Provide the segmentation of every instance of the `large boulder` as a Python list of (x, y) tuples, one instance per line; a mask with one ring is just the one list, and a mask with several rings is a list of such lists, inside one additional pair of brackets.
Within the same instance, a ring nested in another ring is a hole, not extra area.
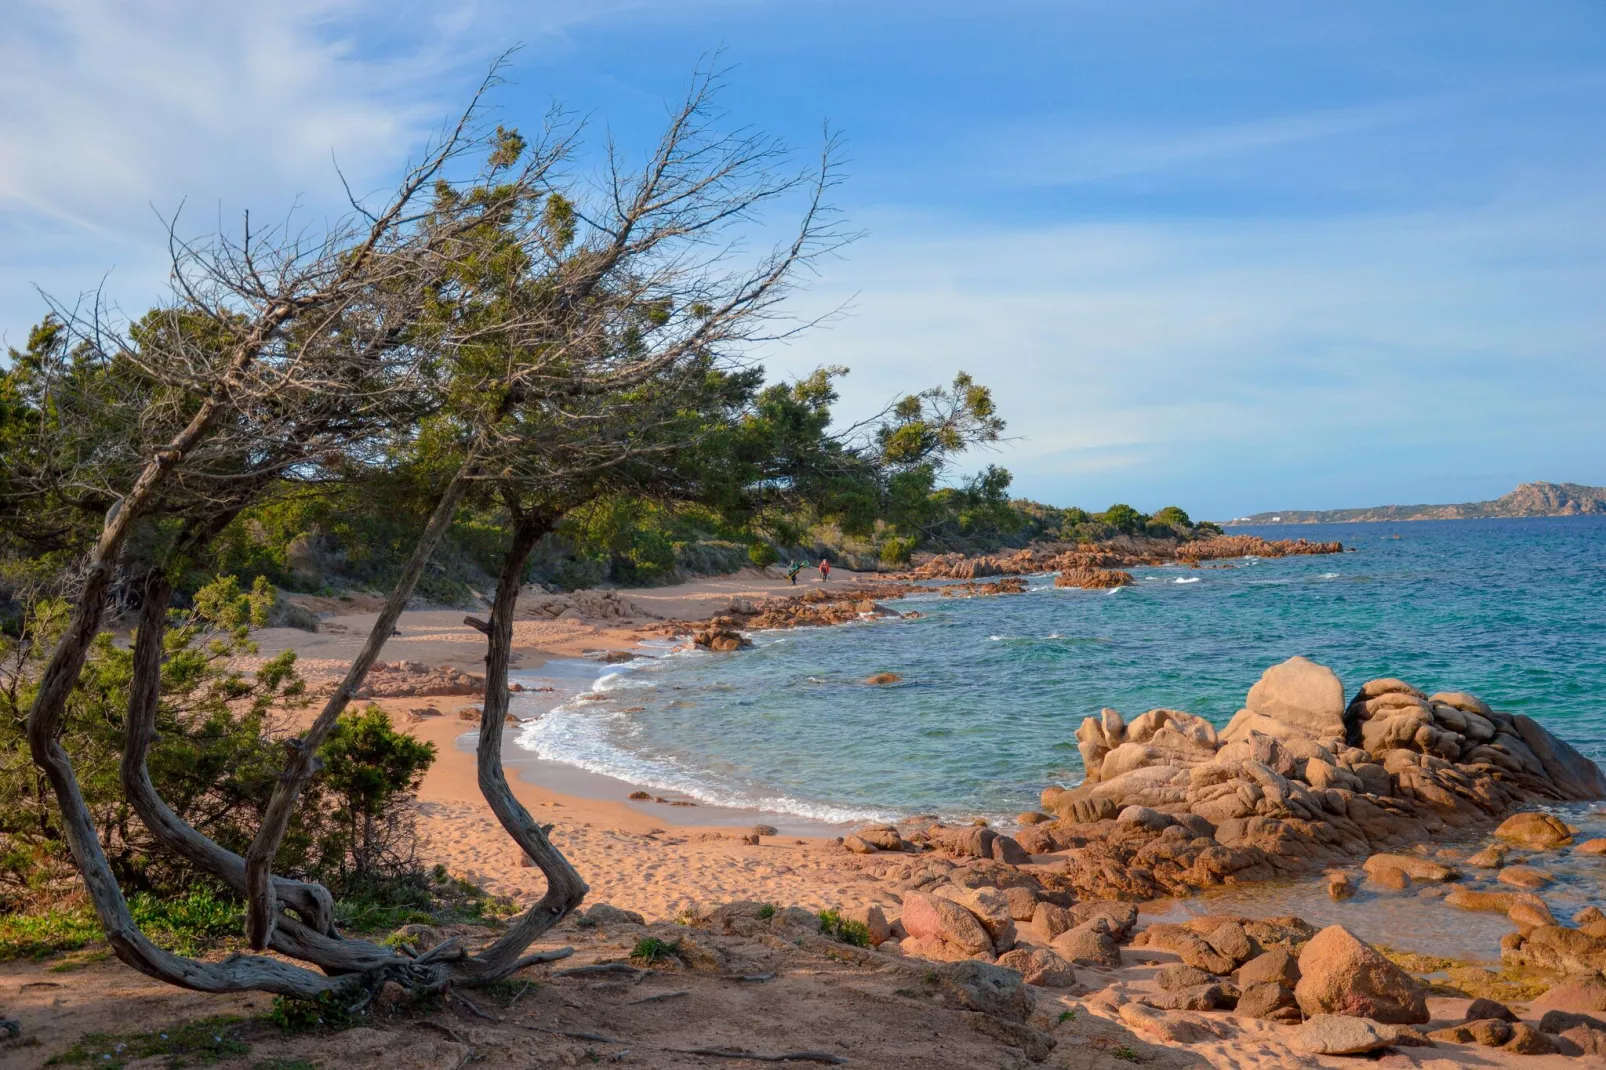
[(1495, 836), (1500, 839), (1528, 849), (1541, 850), (1570, 845), (1572, 841), (1571, 831), (1562, 821), (1550, 814), (1539, 812), (1524, 812), (1513, 815), (1495, 829)]
[(1042, 948), (1018, 948), (1000, 955), (995, 965), (1015, 970), (1020, 973), (1026, 983), (1044, 987), (1067, 988), (1075, 984), (1076, 980), (1072, 965), (1054, 951)]
[[(1342, 684), (1333, 670), (1300, 656), (1295, 656), (1280, 664), (1267, 669), (1249, 691), (1245, 706), (1252, 713), (1279, 723), (1310, 739), (1318, 741), (1343, 740), (1346, 735), (1344, 720), (1345, 705)], [(1227, 741), (1244, 738), (1255, 722), (1253, 718), (1245, 718), (1235, 736), (1231, 727), (1222, 736)]]
[(902, 921), (903, 927), (910, 937), (924, 941), (939, 941), (971, 955), (992, 956), (995, 950), (992, 940), (982, 922), (964, 906), (943, 897), (914, 892), (904, 895)]
[(1430, 1017), (1421, 985), (1376, 950), (1338, 924), (1322, 930), (1304, 947), (1299, 958), (1300, 979), (1294, 990), (1298, 1005), (1308, 1015), (1346, 1015), (1395, 1024), (1417, 1024), (1427, 1022)]

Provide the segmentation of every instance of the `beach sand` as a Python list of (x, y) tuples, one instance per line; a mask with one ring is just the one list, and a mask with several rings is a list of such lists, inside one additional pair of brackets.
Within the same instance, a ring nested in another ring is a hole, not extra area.
[[(875, 881), (842, 864), (847, 856), (828, 845), (841, 831), (785, 814), (627, 800), (636, 785), (532, 758), (505, 739), (504, 755), (515, 794), (534, 816), (553, 826), (552, 838), (591, 886), (588, 903), (606, 902), (654, 918), (670, 918), (691, 905), (749, 898), (820, 909), (890, 901)], [(473, 741), (478, 722), (460, 719), (456, 711), (478, 705), (474, 695), (374, 699), (399, 729), (435, 744), (438, 756), (417, 793), (423, 859), (520, 902), (540, 896), (540, 871), (521, 865), (522, 854), (497, 823), (478, 790)], [(732, 599), (795, 598), (816, 589), (839, 590), (869, 577), (835, 569), (828, 584), (810, 570), (793, 587), (783, 576), (745, 569), (734, 575), (617, 594), (642, 613), (626, 619), (517, 620), (513, 660), (517, 669), (535, 670), (555, 659), (585, 658), (607, 651), (630, 650), (676, 630), (674, 622), (698, 622), (728, 609)], [(355, 601), (295, 597), (316, 612), (327, 613), (317, 634), (290, 628), (265, 628), (253, 634), (263, 658), (294, 649), (302, 673), (313, 687), (339, 677), (361, 646), (378, 613), (378, 599)], [(381, 658), (483, 672), (484, 635), (463, 622), (464, 610), (405, 611)], [(781, 835), (763, 837), (756, 847), (741, 840), (758, 823), (775, 827)], [(408, 710), (438, 708), (442, 715), (412, 719)], [(521, 605), (546, 597), (536, 590), (521, 596)], [(298, 716), (304, 722), (316, 712), (317, 702)]]

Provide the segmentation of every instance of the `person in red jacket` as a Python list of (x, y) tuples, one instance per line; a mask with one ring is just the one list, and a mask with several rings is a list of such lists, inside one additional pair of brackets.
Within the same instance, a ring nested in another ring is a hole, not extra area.
[(819, 566), (822, 582), (828, 582), (830, 571), (830, 565), (828, 560), (822, 559)]

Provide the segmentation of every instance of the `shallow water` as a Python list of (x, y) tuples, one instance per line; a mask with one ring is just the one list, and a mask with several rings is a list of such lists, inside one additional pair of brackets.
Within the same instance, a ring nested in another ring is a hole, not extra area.
[[(515, 733), (517, 745), (538, 756), (721, 805), (754, 807), (840, 822), (917, 813), (1008, 815), (1032, 807), (1045, 783), (1075, 784), (1083, 776), (1073, 734), (1082, 718), (1109, 704), (1130, 716), (1156, 706), (1184, 709), (1225, 724), (1264, 667), (1298, 653), (1334, 667), (1350, 690), (1371, 676), (1398, 675), (1427, 690), (1469, 690), (1499, 708), (1529, 713), (1597, 760), (1606, 754), (1606, 517), (1528, 520), (1331, 525), (1252, 529), (1270, 536), (1341, 540), (1356, 551), (1339, 555), (1216, 563), (1228, 567), (1136, 569), (1137, 586), (1113, 591), (1056, 590), (1042, 577), (1024, 595), (967, 599), (918, 596), (893, 605), (926, 614), (922, 619), (760, 634), (753, 650), (736, 655), (666, 654), (611, 669), (595, 684), (604, 701), (565, 700)], [(904, 677), (897, 686), (871, 687), (863, 679), (884, 670)], [(532, 715), (547, 706), (532, 696), (520, 712)]]

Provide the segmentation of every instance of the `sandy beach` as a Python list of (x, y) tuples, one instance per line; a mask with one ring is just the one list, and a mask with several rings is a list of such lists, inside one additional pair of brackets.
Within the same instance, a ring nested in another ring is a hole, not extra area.
[[(669, 918), (693, 905), (749, 898), (821, 909), (891, 901), (876, 881), (844, 863), (849, 857), (829, 843), (843, 831), (788, 815), (626, 798), (639, 786), (525, 755), (509, 742), (503, 750), (514, 792), (531, 813), (554, 826), (552, 837), (592, 887), (587, 902), (605, 902), (655, 918)], [(521, 865), (522, 854), (497, 824), (477, 787), (473, 739), (478, 726), (457, 711), (478, 709), (474, 696), (420, 696), (368, 700), (387, 711), (398, 728), (436, 745), (437, 759), (424, 778), (418, 797), (423, 857), (498, 894), (523, 900), (540, 896), (539, 872)], [(630, 651), (727, 610), (733, 599), (754, 601), (850, 588), (859, 580), (881, 580), (837, 569), (825, 584), (810, 569), (793, 586), (782, 576), (746, 569), (737, 574), (656, 588), (619, 592), (620, 600), (641, 612), (623, 619), (585, 615), (556, 620), (528, 619), (530, 607), (549, 597), (536, 590), (522, 595), (513, 648), (516, 669), (529, 672), (558, 659), (593, 659), (609, 651)], [(303, 674), (314, 688), (339, 676), (365, 639), (378, 611), (363, 600), (294, 599), (323, 615), (318, 633), (275, 627), (254, 633), (263, 658), (294, 649)], [(381, 656), (388, 664), (402, 661), (474, 671), (483, 668), (483, 635), (464, 623), (465, 610), (407, 610)], [(742, 841), (759, 824), (778, 830), (755, 846)], [(420, 709), (437, 710), (439, 715), (409, 716)]]

